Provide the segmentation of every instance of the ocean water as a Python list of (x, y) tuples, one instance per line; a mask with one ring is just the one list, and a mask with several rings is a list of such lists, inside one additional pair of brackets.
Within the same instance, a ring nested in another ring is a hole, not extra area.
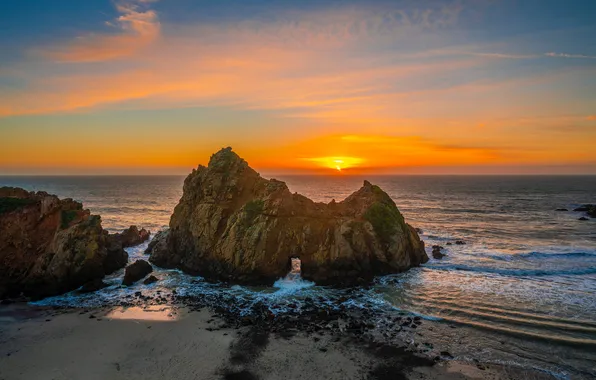
[[(398, 338), (414, 347), (431, 341), (437, 350), (448, 350), (456, 359), (508, 364), (539, 369), (561, 378), (596, 378), (596, 219), (579, 222), (580, 212), (555, 212), (560, 207), (571, 209), (585, 203), (596, 203), (596, 176), (385, 176), (366, 178), (386, 191), (394, 200), (409, 223), (423, 230), (422, 238), (426, 243), (431, 262), (405, 273), (378, 278), (374, 286), (353, 291), (344, 302), (363, 308), (375, 308), (387, 314), (405, 312), (420, 316), (426, 321), (417, 332), (399, 332)], [(100, 214), (105, 228), (115, 232), (135, 223), (155, 232), (167, 226), (171, 214), (181, 195), (184, 177), (0, 177), (0, 186), (18, 186), (31, 190), (41, 190), (82, 201), (93, 213)], [(224, 295), (242, 300), (248, 305), (263, 301), (275, 313), (284, 313), (288, 305), (298, 305), (306, 297), (315, 298), (324, 305), (338, 291), (301, 280), (295, 272), (268, 289), (210, 284), (175, 270), (156, 269), (161, 281), (148, 287), (140, 284), (129, 288), (120, 287), (122, 270), (106, 279), (112, 286), (92, 295), (69, 294), (42, 300), (41, 304), (88, 306), (113, 303), (139, 290), (150, 293), (165, 289), (176, 289), (179, 294)], [(345, 176), (279, 176), (293, 191), (301, 193), (316, 201), (340, 201), (360, 187), (364, 178)], [(444, 245), (446, 255), (442, 260), (433, 260), (429, 248), (435, 244)], [(388, 318), (376, 321), (380, 334), (397, 329)], [(128, 249), (131, 261), (143, 257), (145, 245)], [(465, 245), (446, 244), (464, 239)]]

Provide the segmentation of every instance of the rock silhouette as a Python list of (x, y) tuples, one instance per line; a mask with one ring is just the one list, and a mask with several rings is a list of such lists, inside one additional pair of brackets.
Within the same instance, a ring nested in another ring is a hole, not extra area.
[(320, 284), (348, 285), (372, 280), (373, 276), (404, 271), (427, 261), (424, 245), (415, 229), (407, 224), (391, 198), (377, 186), (366, 181), (360, 189), (341, 202), (317, 203), (297, 193), (292, 194), (284, 182), (264, 179), (230, 148), (225, 148), (212, 156), (207, 167), (201, 166), (187, 177), (184, 184), (183, 195), (170, 220), (170, 229), (157, 235), (148, 248), (151, 262), (161, 267), (178, 268), (190, 274), (203, 276), (207, 279), (252, 284), (271, 284), (289, 271), (291, 258), (300, 258), (302, 267), (302, 277)]

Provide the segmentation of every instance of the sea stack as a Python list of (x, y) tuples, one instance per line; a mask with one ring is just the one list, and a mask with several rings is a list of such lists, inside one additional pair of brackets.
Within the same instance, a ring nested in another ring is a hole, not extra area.
[(300, 258), (302, 277), (322, 285), (349, 285), (369, 281), (376, 275), (401, 272), (428, 261), (424, 246), (415, 229), (407, 224), (391, 198), (380, 188), (366, 181), (360, 189), (341, 202), (317, 203), (297, 193), (292, 194), (284, 182), (264, 179), (230, 148), (225, 148), (212, 156), (207, 167), (201, 166), (186, 178), (182, 197), (171, 218), (169, 231), (158, 234), (147, 250), (151, 262), (158, 266), (169, 268), (177, 268), (194, 275), (200, 275), (209, 280), (248, 284), (270, 284), (289, 273), (292, 258)]
[(101, 218), (84, 209), (81, 203), (68, 199), (60, 199), (56, 196), (43, 192), (32, 193), (20, 188), (2, 187), (0, 191), (0, 299), (22, 295), (37, 298), (59, 294), (92, 282), (96, 285), (106, 275), (126, 265), (128, 257), (121, 244), (105, 231), (101, 225)]

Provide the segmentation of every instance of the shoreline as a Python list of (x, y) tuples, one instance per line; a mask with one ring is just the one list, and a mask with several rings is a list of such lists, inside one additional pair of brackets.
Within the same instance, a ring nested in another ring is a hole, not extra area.
[(161, 379), (165, 378), (245, 380), (264, 379), (362, 379), (378, 380), (397, 379), (553, 379), (549, 374), (517, 367), (428, 357), (398, 346), (375, 342), (350, 329), (336, 331), (312, 328), (323, 321), (318, 317), (311, 321), (295, 321), (290, 324), (264, 323), (260, 320), (238, 319), (236, 325), (231, 315), (221, 314), (209, 307), (194, 305), (166, 305), (89, 308), (38, 307), (26, 304), (0, 305), (0, 379), (5, 380), (36, 378), (69, 379)]

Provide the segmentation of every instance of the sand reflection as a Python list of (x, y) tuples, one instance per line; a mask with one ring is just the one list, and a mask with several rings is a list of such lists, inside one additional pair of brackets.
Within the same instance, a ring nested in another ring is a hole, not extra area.
[(106, 318), (124, 320), (138, 320), (161, 321), (175, 321), (179, 319), (180, 315), (179, 310), (174, 308), (156, 305), (152, 306), (140, 307), (119, 307), (109, 312), (106, 316)]

